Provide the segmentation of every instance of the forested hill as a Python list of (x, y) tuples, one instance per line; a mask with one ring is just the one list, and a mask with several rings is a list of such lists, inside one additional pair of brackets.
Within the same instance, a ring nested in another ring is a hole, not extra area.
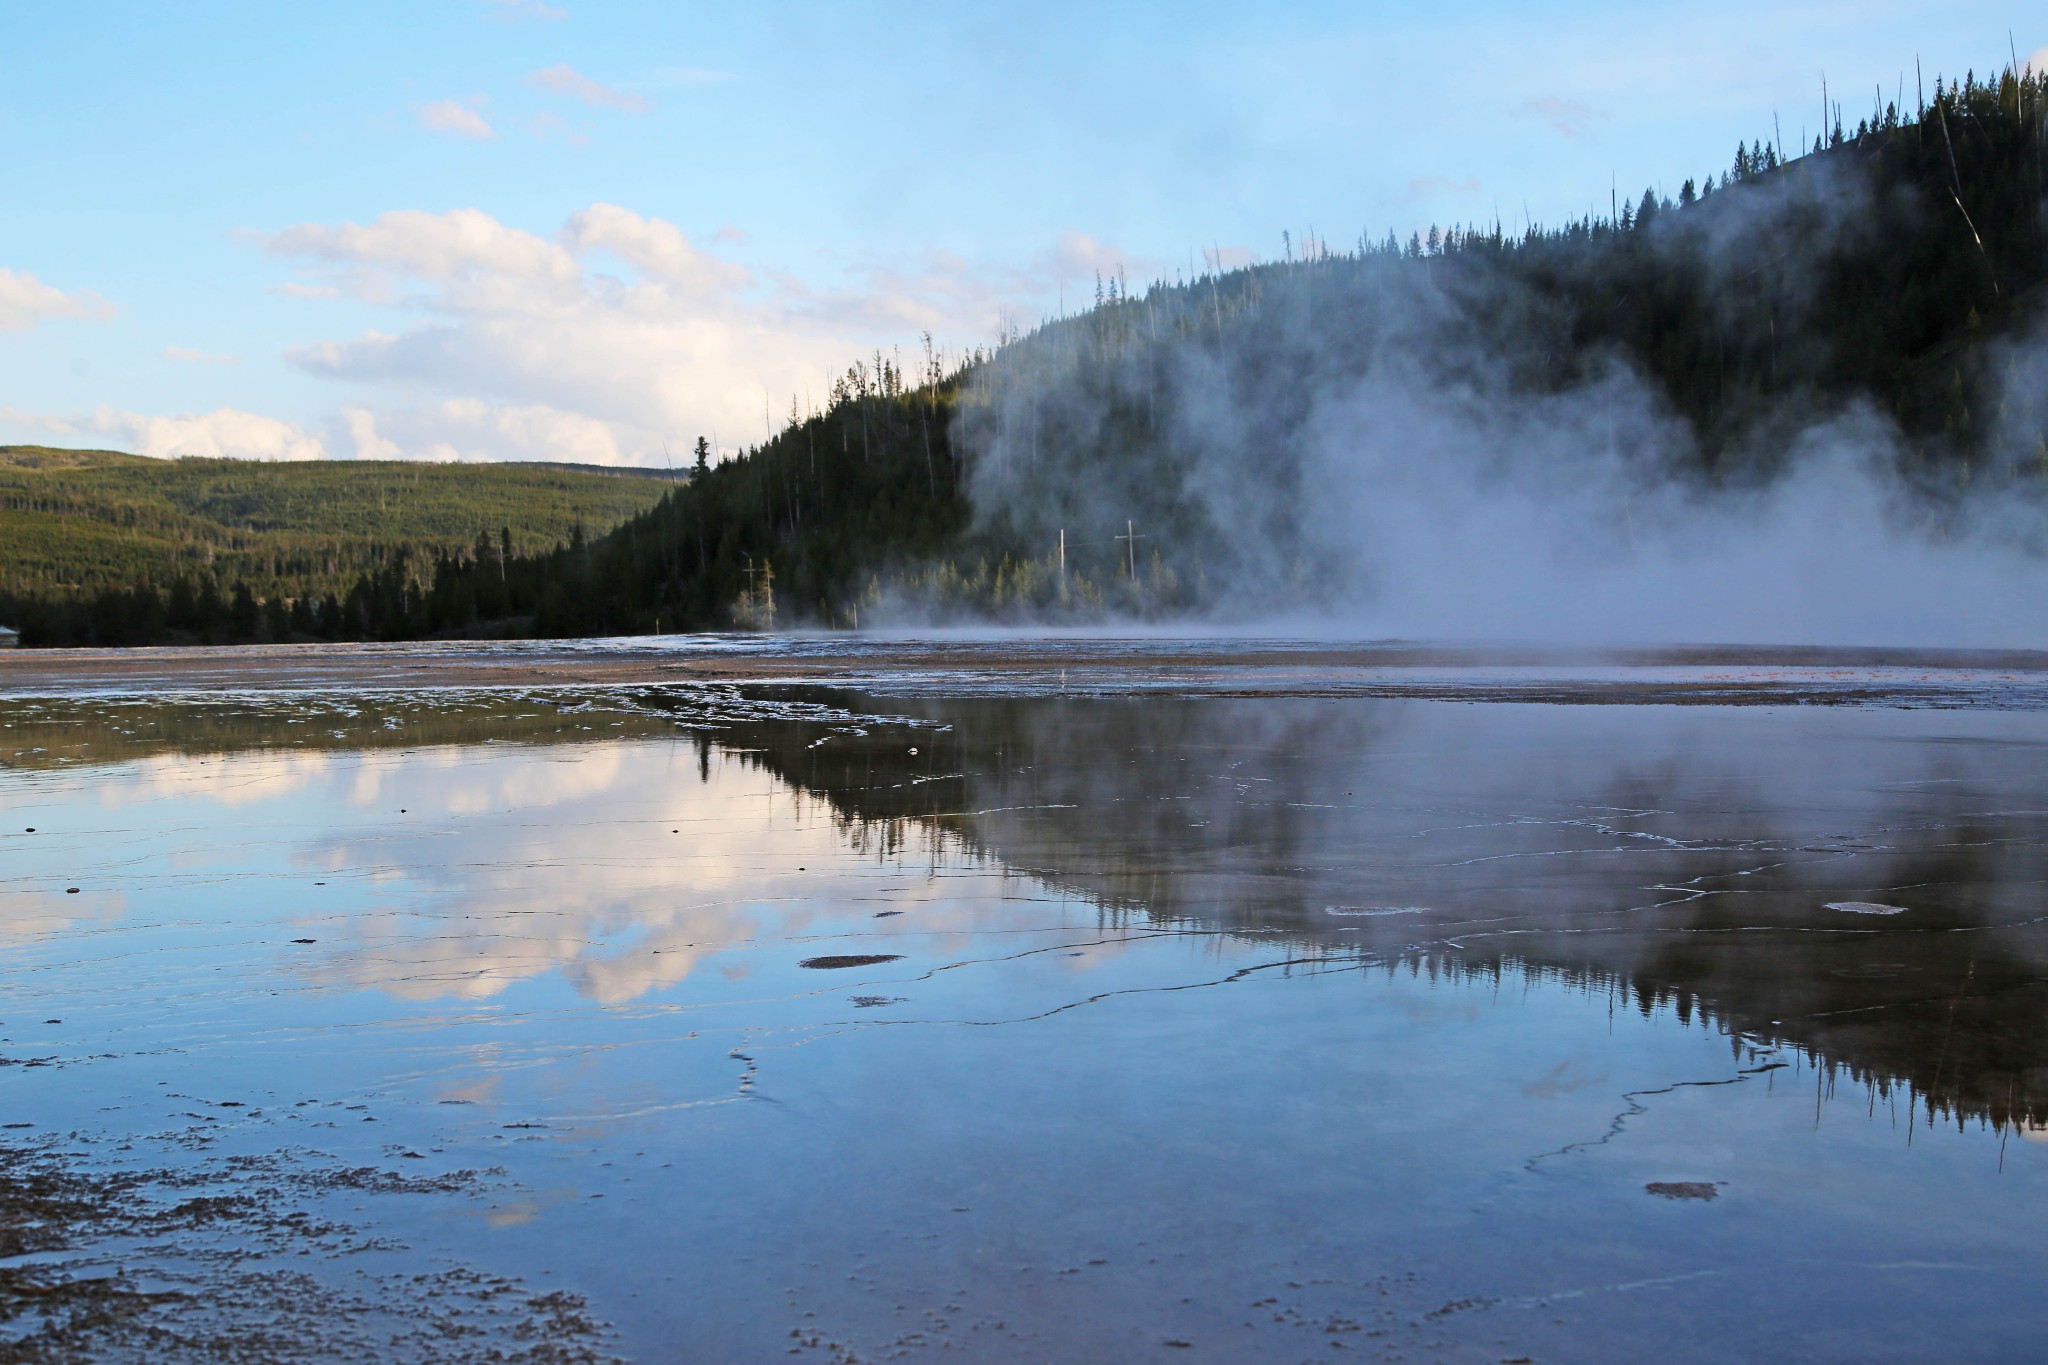
[(1182, 611), (1229, 601), (1312, 600), (1319, 583), (1341, 582), (1317, 518), (1473, 446), (1567, 470), (1591, 448), (1637, 477), (1721, 488), (1771, 481), (1804, 444), (1846, 425), (1936, 519), (1966, 493), (2037, 508), (2048, 485), (2048, 367), (2042, 342), (2047, 79), (1936, 82), (1924, 107), (1879, 106), (1800, 149), (1751, 140), (1720, 168), (1561, 225), (1469, 226), (1352, 243), (1289, 242), (1280, 261), (1134, 291), (1108, 280), (1094, 309), (1013, 338), (957, 373), (904, 375), (882, 361), (850, 370), (828, 406), (592, 545), (516, 563), (498, 587), (489, 569), (450, 572), (419, 610), (444, 629), (503, 592), (548, 635), (795, 622), (848, 625), (889, 605), (924, 615), (1016, 619)]
[(534, 554), (570, 540), (577, 526), (606, 529), (654, 503), (668, 485), (658, 470), (616, 471), (515, 464), (446, 466), (394, 461), (255, 462), (220, 459), (151, 459), (117, 452), (0, 446), (0, 597), (67, 601), (147, 584), (166, 595), (183, 578), (197, 595), (209, 583), (225, 602), (240, 583), (261, 599), (310, 599), (347, 594), (362, 576), (401, 562), (413, 573), (430, 573), (436, 558), (474, 554), (481, 537), (494, 551)]
[(913, 373), (880, 356), (850, 368), (823, 412), (798, 417), (764, 445), (712, 466), (604, 535), (528, 556), (464, 555), (358, 595), (322, 633), (395, 636), (517, 628), (558, 635), (872, 620), (880, 609), (1012, 620), (1174, 613), (1226, 603), (1309, 603), (1342, 577), (1342, 521), (1373, 499), (1397, 500), (1444, 465), (1491, 460), (1490, 471), (1550, 469), (1561, 487), (1598, 462), (1636, 482), (1710, 490), (1766, 485), (1816, 443), (1856, 444), (1935, 522), (1967, 500), (2003, 499), (2048, 527), (2048, 232), (2043, 231), (2048, 79), (1935, 81), (1924, 105), (1874, 107), (1802, 149), (1754, 139), (1723, 169), (1672, 167), (1672, 182), (1562, 224), (1477, 224), (1339, 243), (1285, 240), (1279, 261), (1136, 289), (1105, 280), (1096, 305), (943, 370), (928, 353)]
[[(1710, 177), (1676, 167), (1666, 195), (1650, 191), (1554, 229), (1493, 224), (1289, 252), (1291, 259), (1132, 298), (1113, 291), (1100, 308), (1008, 347), (979, 376), (954, 432), (971, 459), (980, 541), (1032, 557), (1029, 610), (1045, 611), (1058, 590), (1041, 568), (1056, 535), (1088, 547), (1084, 568), (1115, 605), (1167, 613), (1187, 604), (1317, 604), (1318, 590), (1357, 588), (1343, 560), (1369, 538), (1413, 543), (1388, 503), (1475, 500), (1499, 486), (1577, 512), (1584, 484), (1699, 495), (1764, 485), (1823, 448), (1882, 464), (1928, 523), (1957, 513), (1961, 499), (2009, 498), (2037, 517), (2048, 481), (2044, 191), (2046, 80), (1938, 85), (1926, 111), (1881, 107), (1804, 151), (1751, 141)], [(1588, 541), (1625, 529), (1587, 517), (1579, 532)], [(927, 597), (942, 606), (962, 595), (928, 577)], [(1142, 532), (1135, 564), (1118, 536)]]

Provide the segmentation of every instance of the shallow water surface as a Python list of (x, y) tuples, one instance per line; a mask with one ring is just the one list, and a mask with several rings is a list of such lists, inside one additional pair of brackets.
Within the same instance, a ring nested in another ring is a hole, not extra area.
[(2047, 712), (1840, 707), (1582, 706), (1314, 697), (891, 697), (793, 688), (642, 687), (186, 700), (32, 698), (0, 703), (0, 1011), (2, 1348), (35, 1360), (203, 1357), (597, 1360), (1642, 1360), (2026, 1359), (2048, 1327), (2037, 1211), (2048, 1192)]

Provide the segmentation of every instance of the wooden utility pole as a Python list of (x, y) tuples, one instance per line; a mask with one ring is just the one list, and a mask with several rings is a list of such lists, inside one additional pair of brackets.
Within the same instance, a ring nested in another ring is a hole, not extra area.
[(1129, 576), (1132, 582), (1136, 583), (1135, 560), (1135, 540), (1145, 538), (1136, 536), (1134, 530), (1134, 522), (1127, 520), (1127, 531), (1125, 535), (1113, 538), (1125, 541), (1127, 545), (1127, 559)]

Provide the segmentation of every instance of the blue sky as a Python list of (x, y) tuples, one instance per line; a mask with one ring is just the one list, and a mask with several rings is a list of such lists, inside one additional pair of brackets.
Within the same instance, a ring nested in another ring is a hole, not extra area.
[(1820, 121), (1822, 74), (1850, 114), (1934, 74), (2048, 57), (2048, 17), (2022, 3), (1698, 4), (1030, 4), (601, 3), (596, 0), (422, 0), (409, 4), (97, 4), (0, 8), (0, 140), (12, 187), (0, 204), (0, 440), (259, 457), (548, 458), (653, 463), (705, 432), (732, 449), (826, 392), (832, 374), (874, 347), (985, 344), (1004, 315), (1027, 324), (1093, 293), (1095, 270), (1170, 278), (1219, 248), (1226, 262), (1280, 254), (1282, 230), (1344, 242), (1439, 221), (1557, 221), (1626, 194), (1725, 167), (1739, 138), (1812, 135)]

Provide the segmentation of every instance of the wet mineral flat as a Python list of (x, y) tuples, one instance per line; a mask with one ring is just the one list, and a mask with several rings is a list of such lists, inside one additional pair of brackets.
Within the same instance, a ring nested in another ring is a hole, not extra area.
[(950, 685), (934, 671), (829, 688), (782, 682), (209, 693), (17, 695), (0, 716), (0, 1359), (843, 1361), (2027, 1359), (2048, 1328), (2037, 1212), (2048, 1197), (2048, 719), (1985, 675), (1945, 681), (1952, 703), (1560, 705), (1467, 674), (1454, 696), (1230, 694), (1205, 688)]

